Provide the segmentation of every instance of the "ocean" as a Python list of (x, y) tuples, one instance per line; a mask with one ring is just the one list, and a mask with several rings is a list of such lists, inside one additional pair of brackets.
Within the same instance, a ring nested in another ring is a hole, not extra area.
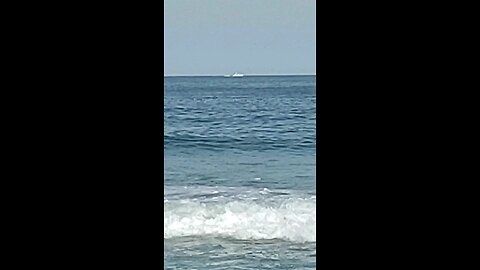
[(165, 77), (164, 87), (164, 269), (315, 269), (316, 265), (316, 76), (249, 76), (242, 78), (202, 77)]

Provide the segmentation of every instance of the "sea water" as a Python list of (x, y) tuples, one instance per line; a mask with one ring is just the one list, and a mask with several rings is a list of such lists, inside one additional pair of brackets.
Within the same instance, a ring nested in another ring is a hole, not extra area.
[(316, 264), (316, 76), (256, 76), (240, 78), (206, 77), (165, 77), (164, 86), (164, 269), (314, 269)]

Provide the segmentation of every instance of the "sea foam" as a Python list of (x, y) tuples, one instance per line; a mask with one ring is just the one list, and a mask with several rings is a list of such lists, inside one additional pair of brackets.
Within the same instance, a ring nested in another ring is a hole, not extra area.
[(251, 239), (280, 239), (297, 242), (316, 242), (316, 197), (307, 198), (284, 198), (275, 201), (249, 200), (241, 200), (210, 202), (205, 202), (189, 199), (174, 201), (164, 200), (164, 238), (188, 236), (208, 237), (206, 236), (227, 237), (244, 240)]

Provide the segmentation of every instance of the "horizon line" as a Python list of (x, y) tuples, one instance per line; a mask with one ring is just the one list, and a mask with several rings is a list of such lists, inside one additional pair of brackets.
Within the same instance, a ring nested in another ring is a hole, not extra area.
[[(223, 77), (227, 74), (168, 74), (164, 74), (164, 77)], [(245, 77), (264, 76), (316, 76), (316, 73), (312, 74), (308, 73), (299, 73), (295, 74), (244, 74)]]

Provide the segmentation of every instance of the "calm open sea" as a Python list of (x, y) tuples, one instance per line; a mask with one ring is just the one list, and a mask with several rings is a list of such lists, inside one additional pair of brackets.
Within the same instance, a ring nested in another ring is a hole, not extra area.
[(315, 269), (316, 263), (316, 76), (266, 76), (262, 77), (228, 78), (218, 77), (165, 77), (164, 89), (164, 268), (169, 269)]

